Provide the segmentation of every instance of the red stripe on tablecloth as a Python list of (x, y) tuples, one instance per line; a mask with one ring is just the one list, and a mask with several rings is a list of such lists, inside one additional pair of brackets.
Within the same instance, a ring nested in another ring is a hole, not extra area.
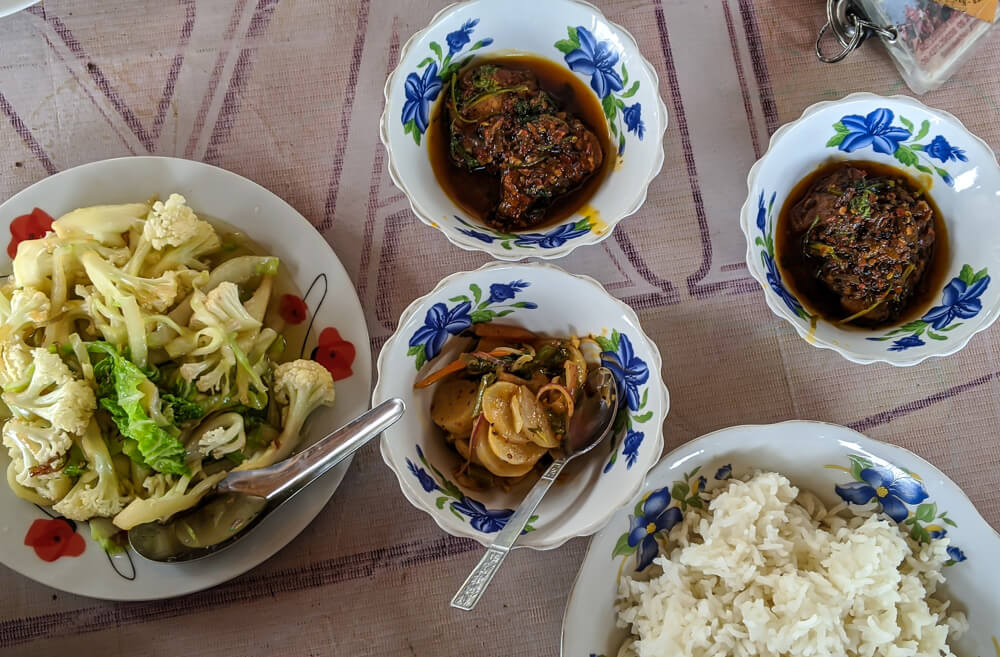
[(728, 0), (721, 0), (723, 10), (735, 66), (750, 134), (754, 151), (755, 158), (759, 159), (762, 154), (756, 123), (754, 119), (751, 100), (744, 70), (738, 47), (732, 15), (729, 7)]
[(184, 60), (184, 52), (190, 40), (194, 25), (196, 13), (196, 8), (194, 0), (182, 0), (185, 7), (185, 21), (182, 27), (176, 54), (171, 64), (153, 123), (152, 134), (154, 141), (158, 141), (175, 89), (177, 79)]
[(751, 64), (757, 81), (761, 102), (765, 117), (765, 121), (769, 134), (773, 134), (778, 126), (778, 115), (771, 82), (755, 12), (750, 0), (739, 0), (739, 7), (750, 50)]
[(51, 160), (31, 131), (23, 121), (9, 102), (4, 95), (0, 91), (0, 110), (8, 119), (12, 126), (27, 146), (49, 175), (56, 173), (58, 169)]
[(318, 228), (321, 232), (325, 232), (333, 225), (340, 181), (343, 169), (344, 155), (346, 150), (350, 128), (356, 91), (367, 28), (370, 5), (370, 0), (362, 0), (358, 15), (355, 40), (353, 45), (349, 79), (345, 97), (344, 105), (341, 110), (340, 124), (330, 184), (324, 207), (324, 216)]

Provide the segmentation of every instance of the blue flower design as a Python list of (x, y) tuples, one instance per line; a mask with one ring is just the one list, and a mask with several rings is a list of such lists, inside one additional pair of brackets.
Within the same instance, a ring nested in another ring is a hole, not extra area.
[(612, 372), (616, 379), (620, 399), (620, 403), (627, 403), (628, 408), (632, 411), (638, 411), (640, 403), (639, 387), (647, 382), (649, 375), (648, 365), (641, 359), (635, 356), (633, 347), (627, 335), (620, 334), (617, 352), (607, 351), (603, 352), (601, 356), (602, 364)]
[(430, 475), (422, 468), (416, 465), (408, 459), (406, 459), (407, 465), (410, 471), (418, 480), (422, 488), (427, 492), (432, 492), (440, 489), (438, 485)]
[(771, 287), (791, 310), (800, 316), (803, 310), (801, 305), (798, 301), (785, 287), (776, 266), (775, 260), (766, 252), (762, 252), (762, 256), (767, 268), (766, 280)]
[(697, 480), (696, 487), (692, 492), (692, 493), (696, 494), (705, 490), (707, 485), (707, 479), (703, 476), (699, 476)]
[(471, 303), (466, 301), (449, 310), (443, 303), (436, 303), (427, 312), (424, 325), (414, 333), (409, 342), (410, 347), (424, 345), (426, 360), (431, 360), (437, 356), (449, 335), (455, 335), (470, 327), (472, 323), (470, 315)]
[(931, 539), (937, 539), (945, 537), (947, 534), (947, 530), (943, 527), (939, 525), (927, 525), (925, 528), (928, 532)]
[(485, 533), (495, 533), (503, 529), (509, 519), (513, 514), (513, 510), (509, 509), (499, 510), (488, 510), (483, 504), (469, 497), (465, 497), (461, 500), (452, 502), (451, 507), (460, 513), (469, 517), (471, 526), (478, 531)]
[(643, 138), (645, 130), (644, 122), (641, 119), (641, 106), (638, 102), (623, 109), (623, 117), (628, 131), (636, 134), (640, 140)]
[(465, 229), (461, 228), (457, 228), (458, 232), (483, 242), (490, 245), (495, 239), (492, 235), (470, 228)]
[(724, 480), (729, 479), (732, 475), (732, 464), (725, 464), (718, 469), (714, 476), (715, 480)]
[[(764, 192), (762, 189), (758, 201), (758, 211), (756, 221), (757, 228), (763, 233), (767, 232), (766, 231), (767, 208), (764, 199)], [(776, 195), (776, 191), (772, 196), (772, 202)]]
[(957, 563), (961, 562), (966, 560), (966, 556), (962, 550), (958, 547), (949, 545), (946, 549), (946, 551), (951, 560)]
[(926, 344), (918, 335), (914, 334), (895, 340), (888, 349), (888, 351), (899, 352), (905, 351), (906, 349), (923, 346)]
[(928, 498), (928, 494), (922, 484), (914, 478), (903, 473), (898, 473), (886, 467), (873, 466), (861, 470), (860, 475), (861, 480), (843, 485), (835, 485), (837, 494), (848, 503), (863, 505), (876, 498), (885, 513), (898, 523), (906, 519), (909, 513), (906, 504), (918, 504)]
[(590, 232), (589, 224), (586, 228), (577, 228), (575, 222), (568, 222), (547, 233), (535, 233), (519, 234), (514, 243), (519, 246), (536, 246), (547, 249), (562, 247), (567, 241), (586, 234)]
[[(470, 19), (463, 24), (462, 27), (446, 35), (446, 42), (449, 48), (449, 55), (453, 55), (463, 49), (471, 41), (471, 34), (476, 25), (479, 23), (479, 19)], [(481, 47), (485, 47), (493, 42), (492, 38), (482, 39)]]
[(637, 460), (639, 448), (644, 440), (644, 433), (629, 429), (624, 440), (622, 452), (626, 459), (626, 469), (631, 469)]
[(490, 285), (490, 295), (488, 299), (488, 303), (500, 303), (514, 298), (518, 292), (530, 286), (530, 283), (521, 280), (517, 280), (506, 284), (496, 283)]
[(679, 508), (675, 507), (668, 508), (671, 502), (671, 496), (667, 487), (654, 492), (647, 497), (642, 506), (642, 514), (632, 517), (627, 540), (629, 546), (637, 549), (636, 559), (638, 572), (643, 570), (650, 565), (658, 552), (658, 548), (655, 538), (655, 534), (661, 531), (668, 531), (682, 520), (682, 514)]
[(599, 98), (603, 98), (613, 92), (621, 91), (623, 87), (622, 79), (614, 69), (619, 59), (618, 54), (608, 41), (598, 42), (588, 29), (579, 25), (576, 29), (580, 47), (565, 55), (565, 60), (570, 69), (576, 72), (591, 76), (591, 86)]
[(899, 144), (910, 137), (911, 133), (907, 129), (891, 126), (894, 116), (892, 111), (886, 108), (878, 108), (864, 117), (860, 115), (849, 115), (842, 118), (841, 122), (848, 132), (839, 145), (840, 150), (848, 153), (871, 146), (876, 152), (890, 155), (894, 154), (898, 148)]
[(991, 278), (987, 275), (969, 285), (960, 278), (953, 278), (945, 288), (941, 306), (937, 306), (928, 311), (921, 319), (931, 324), (935, 330), (940, 330), (944, 328), (957, 318), (969, 319), (977, 315), (982, 309), (981, 296), (988, 286)]
[(429, 104), (436, 99), (442, 88), (443, 84), (441, 79), (438, 75), (438, 66), (436, 62), (432, 62), (427, 66), (422, 76), (418, 76), (415, 72), (408, 75), (404, 83), (405, 99), (402, 114), (402, 123), (406, 126), (412, 119), (420, 133), (425, 132), (429, 123)]
[(963, 149), (951, 146), (947, 140), (942, 136), (938, 135), (928, 145), (924, 147), (924, 150), (930, 157), (935, 158), (943, 162), (947, 162), (951, 160), (966, 162), (968, 159)]

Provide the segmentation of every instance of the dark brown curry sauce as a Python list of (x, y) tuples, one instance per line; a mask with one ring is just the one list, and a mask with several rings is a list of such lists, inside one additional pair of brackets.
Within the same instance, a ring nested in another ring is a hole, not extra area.
[[(597, 137), (604, 154), (603, 162), (598, 170), (578, 187), (554, 199), (545, 211), (544, 219), (530, 230), (562, 221), (579, 211), (591, 198), (617, 161), (617, 152), (610, 140), (607, 124), (600, 102), (584, 80), (562, 65), (541, 57), (526, 55), (509, 55), (505, 56), (477, 58), (467, 66), (477, 67), (487, 64), (529, 70), (537, 76), (540, 89), (548, 93), (562, 110), (575, 116)], [(449, 128), (445, 103), (449, 96), (450, 85), (445, 85), (432, 112), (432, 117), (426, 135), (430, 160), (437, 181), (449, 198), (472, 217), (485, 222), (500, 202), (499, 184), (496, 176), (485, 172), (469, 171), (454, 164), (451, 157)]]
[[(856, 327), (868, 329), (905, 323), (919, 317), (937, 300), (949, 268), (950, 254), (947, 230), (942, 214), (926, 190), (928, 186), (905, 171), (885, 164), (865, 161), (838, 161), (825, 163), (803, 179), (792, 189), (780, 211), (775, 229), (775, 256), (783, 281), (789, 289), (810, 312), (845, 328)], [(930, 260), (904, 308), (885, 321), (864, 324), (842, 323), (849, 314), (845, 312), (841, 298), (819, 279), (814, 258), (809, 257), (803, 245), (804, 237), (809, 231), (797, 226), (793, 215), (798, 204), (805, 199), (819, 182), (842, 169), (847, 165), (865, 171), (873, 178), (892, 178), (904, 181), (909, 192), (929, 205), (933, 214), (934, 242)]]

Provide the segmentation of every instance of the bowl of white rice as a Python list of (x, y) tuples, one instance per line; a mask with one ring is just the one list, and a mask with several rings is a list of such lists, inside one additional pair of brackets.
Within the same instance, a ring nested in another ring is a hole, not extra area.
[(819, 422), (794, 421), (771, 425), (732, 427), (703, 436), (670, 453), (649, 474), (642, 491), (593, 538), (569, 598), (563, 623), (561, 653), (566, 657), (1000, 657), (1000, 537), (981, 516), (960, 488), (932, 465), (902, 448), (875, 441), (847, 428)]

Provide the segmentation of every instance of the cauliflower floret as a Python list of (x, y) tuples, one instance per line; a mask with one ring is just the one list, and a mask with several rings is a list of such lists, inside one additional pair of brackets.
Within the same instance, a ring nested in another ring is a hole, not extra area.
[(65, 239), (83, 237), (93, 239), (107, 246), (119, 247), (126, 246), (123, 235), (149, 214), (150, 206), (144, 202), (115, 205), (100, 205), (76, 209), (62, 216), (54, 222), (52, 228), (59, 237)]
[(41, 418), (48, 421), (54, 428), (80, 435), (86, 428), (96, 408), (95, 392), (86, 382), (74, 378), (72, 372), (59, 356), (41, 348), (34, 348), (31, 353), (31, 361), (25, 369), (26, 377), (16, 385), (5, 389), (2, 398), (14, 414), (25, 419)]
[(49, 298), (46, 294), (34, 288), (26, 287), (13, 290), (8, 303), (0, 303), (0, 340), (6, 340), (13, 336), (18, 336), (28, 328), (37, 327), (48, 319), (51, 306)]
[(155, 250), (162, 250), (168, 246), (179, 246), (194, 237), (202, 230), (214, 231), (208, 223), (200, 220), (192, 209), (186, 205), (186, 199), (179, 194), (174, 193), (169, 196), (166, 202), (157, 201), (153, 205), (152, 210), (145, 224), (143, 231), (143, 237), (148, 240)]
[(245, 426), (242, 416), (234, 412), (229, 412), (218, 415), (204, 422), (200, 428), (201, 435), (197, 443), (197, 450), (204, 456), (210, 456), (215, 459), (220, 459), (227, 454), (241, 450), (246, 442)]
[(31, 364), (31, 349), (18, 340), (12, 340), (0, 344), (0, 386), (3, 390), (26, 385), (30, 375), (28, 369)]
[[(114, 524), (121, 529), (128, 530), (140, 524), (156, 521), (163, 522), (173, 515), (193, 507), (222, 479), (228, 474), (225, 470), (206, 476), (201, 472), (200, 463), (192, 464), (192, 476), (185, 476), (158, 474), (147, 477), (142, 484), (147, 494), (146, 498), (137, 498), (132, 501), (112, 519)], [(196, 483), (192, 484), (193, 479), (199, 476), (203, 477)]]
[(65, 432), (49, 427), (37, 426), (16, 418), (5, 422), (2, 433), (2, 444), (7, 447), (11, 462), (8, 467), (8, 478), (20, 486), (12, 486), (15, 492), (31, 501), (35, 501), (34, 496), (40, 497), (46, 505), (60, 500), (72, 487), (72, 480), (62, 472), (66, 455), (72, 445), (72, 438)]
[(151, 309), (157, 312), (163, 312), (173, 304), (178, 294), (178, 282), (175, 272), (167, 272), (156, 278), (145, 278), (129, 274), (116, 267), (93, 252), (87, 252), (81, 255), (80, 259), (91, 281), (107, 302), (123, 306), (123, 297), (130, 296), (134, 297), (141, 307)]
[(128, 496), (123, 494), (108, 448), (101, 435), (97, 422), (90, 422), (79, 442), (87, 462), (87, 468), (65, 496), (53, 506), (54, 510), (71, 520), (86, 521), (93, 517), (111, 517), (118, 513), (129, 500)]
[(16, 256), (12, 264), (13, 278), (20, 287), (33, 287), (48, 292), (57, 280), (63, 279), (65, 288), (74, 282), (84, 280), (84, 273), (76, 256), (84, 250), (93, 250), (116, 266), (122, 266), (129, 260), (131, 253), (127, 246), (110, 247), (88, 238), (76, 237), (69, 239), (62, 239), (50, 233), (42, 239), (24, 241), (19, 244)]
[(332, 406), (335, 400), (335, 390), (332, 374), (316, 361), (300, 359), (279, 365), (274, 369), (274, 387), (275, 399), (286, 407), (283, 411), (283, 428), (278, 438), (265, 449), (244, 461), (236, 470), (246, 470), (265, 467), (288, 457), (297, 445), (301, 437), (301, 430), (307, 418), (314, 410), (323, 405)]
[(218, 327), (227, 332), (239, 332), (249, 330), (255, 330), (261, 328), (261, 322), (250, 315), (240, 300), (238, 287), (233, 283), (227, 281), (220, 284), (206, 295), (197, 290), (193, 295), (191, 301), (192, 313), (192, 325), (201, 325), (211, 327)]

